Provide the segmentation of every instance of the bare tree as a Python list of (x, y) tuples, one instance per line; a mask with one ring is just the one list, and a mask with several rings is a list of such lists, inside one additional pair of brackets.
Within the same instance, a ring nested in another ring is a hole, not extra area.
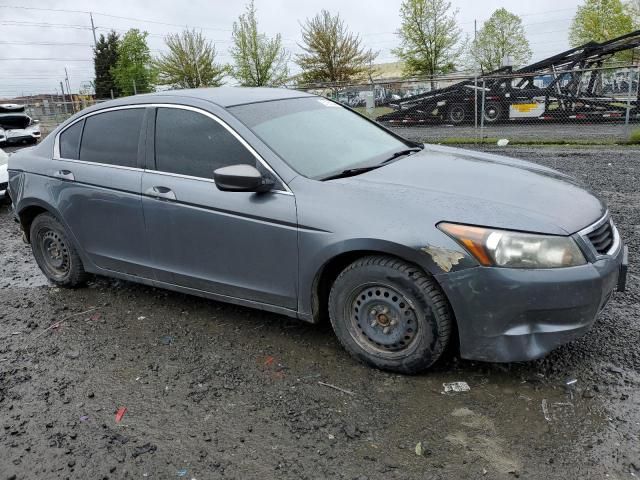
[(177, 88), (191, 88), (220, 86), (227, 71), (226, 67), (215, 62), (216, 52), (214, 45), (204, 37), (201, 33), (194, 30), (185, 30), (179, 34), (171, 34), (165, 37), (165, 42), (170, 52), (161, 54), (153, 63), (158, 76), (159, 84), (170, 85)]
[(305, 52), (296, 56), (296, 61), (302, 70), (301, 79), (302, 83), (328, 82), (344, 82), (365, 78), (371, 67), (372, 62), (377, 56), (377, 52), (361, 47), (361, 40), (358, 35), (350, 32), (338, 15), (333, 16), (330, 12), (323, 10), (311, 19), (307, 19), (302, 26), (302, 32), (303, 44), (298, 46)]

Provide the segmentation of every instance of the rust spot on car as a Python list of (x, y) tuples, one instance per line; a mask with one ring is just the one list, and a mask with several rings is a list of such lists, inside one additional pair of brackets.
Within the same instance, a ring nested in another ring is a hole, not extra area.
[(451, 250), (434, 246), (427, 245), (420, 250), (429, 255), (432, 259), (444, 272), (448, 272), (464, 258), (465, 255), (455, 250)]

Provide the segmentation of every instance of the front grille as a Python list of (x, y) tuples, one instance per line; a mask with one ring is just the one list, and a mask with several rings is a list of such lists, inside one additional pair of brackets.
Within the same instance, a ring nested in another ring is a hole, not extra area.
[(614, 234), (612, 225), (610, 220), (608, 220), (596, 229), (586, 235), (597, 253), (602, 255), (607, 254), (614, 242)]

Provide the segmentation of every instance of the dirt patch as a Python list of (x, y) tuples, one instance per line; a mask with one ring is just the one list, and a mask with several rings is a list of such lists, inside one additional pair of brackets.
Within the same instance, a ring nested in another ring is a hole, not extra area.
[[(588, 335), (536, 362), (500, 365), (450, 359), (424, 375), (409, 377), (381, 372), (358, 364), (341, 349), (328, 325), (313, 326), (275, 315), (124, 282), (98, 278), (80, 290), (55, 289), (45, 283), (6, 206), (0, 211), (0, 478), (39, 479), (64, 478), (234, 478), (455, 479), (625, 478), (639, 474), (638, 433), (640, 394), (640, 332), (638, 328), (640, 292), (637, 268), (640, 261), (639, 152), (628, 150), (571, 150), (510, 148), (505, 151), (577, 175), (608, 201), (615, 220), (630, 249), (631, 273), (628, 292), (614, 297)], [(444, 382), (467, 381), (471, 391), (442, 394)], [(351, 392), (326, 387), (320, 381)], [(116, 414), (126, 408), (118, 422)]]

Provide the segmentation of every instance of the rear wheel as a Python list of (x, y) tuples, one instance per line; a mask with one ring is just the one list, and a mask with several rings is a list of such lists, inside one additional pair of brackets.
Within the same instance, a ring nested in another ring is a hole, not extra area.
[(77, 287), (86, 281), (87, 275), (84, 270), (82, 262), (75, 248), (70, 241), (67, 233), (64, 228), (54, 216), (48, 213), (42, 213), (33, 220), (30, 230), (31, 247), (38, 266), (49, 280), (57, 286), (66, 287)]
[(464, 104), (459, 103), (455, 103), (450, 106), (447, 112), (447, 118), (449, 122), (455, 125), (459, 125), (463, 123), (467, 120), (467, 110)]
[(419, 372), (431, 366), (440, 357), (448, 343), (453, 322), (448, 303), (434, 281), (418, 268), (395, 258), (383, 256), (370, 256), (358, 260), (350, 265), (338, 276), (330, 292), (329, 307), (331, 322), (338, 338), (347, 351), (360, 360), (381, 369), (410, 374)]
[(503, 108), (501, 104), (496, 102), (490, 102), (485, 105), (484, 110), (484, 120), (485, 124), (498, 123), (503, 117)]

